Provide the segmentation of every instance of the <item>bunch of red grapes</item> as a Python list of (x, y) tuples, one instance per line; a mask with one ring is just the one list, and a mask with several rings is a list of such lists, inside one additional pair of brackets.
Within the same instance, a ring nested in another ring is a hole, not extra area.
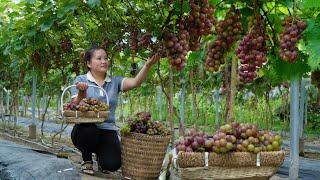
[(266, 44), (265, 26), (264, 24), (263, 17), (260, 15), (254, 17), (253, 21), (253, 25), (252, 27), (240, 43), (236, 52), (237, 55), (240, 60), (241, 65), (239, 71), (240, 81), (244, 83), (250, 83), (257, 77), (257, 73), (258, 69), (262, 67), (263, 64), (267, 61), (266, 54), (267, 49)]
[(297, 41), (301, 38), (301, 36), (302, 32), (306, 29), (307, 25), (307, 24), (298, 17), (292, 18), (294, 17), (289, 16), (284, 19), (282, 26), (284, 27), (284, 31), (280, 34), (280, 58), (285, 61), (292, 63), (294, 63), (298, 57), (298, 49), (296, 46)]
[(259, 131), (257, 126), (253, 124), (245, 123), (247, 124), (232, 122), (234, 123), (224, 125), (219, 128), (213, 136), (209, 136), (209, 135), (201, 131), (197, 132), (193, 129), (186, 133), (185, 137), (180, 137), (175, 145), (177, 152), (181, 151), (190, 152), (213, 152), (217, 153), (238, 152), (247, 152), (258, 153), (262, 151), (279, 151), (282, 143), (282, 138), (278, 135), (271, 132), (266, 131), (262, 130)]
[(73, 46), (73, 45), (70, 38), (68, 37), (64, 37), (60, 42), (60, 46), (62, 50), (63, 53), (67, 53), (71, 51)]
[(186, 63), (186, 56), (189, 50), (189, 46), (188, 39), (189, 35), (188, 31), (184, 30), (184, 26), (182, 24), (179, 26), (180, 32), (177, 36), (176, 34), (170, 32), (165, 34), (164, 37), (164, 44), (167, 51), (167, 55), (169, 59), (170, 63), (174, 69), (179, 70), (183, 69), (185, 67)]
[(73, 63), (72, 69), (73, 73), (74, 71), (76, 75), (79, 75), (80, 73), (81, 66), (80, 68), (81, 64), (81, 63), (80, 59), (74, 59), (72, 63)]
[(198, 50), (200, 47), (200, 40), (201, 36), (211, 34), (213, 25), (215, 23), (214, 10), (214, 6), (209, 3), (208, 0), (189, 0), (189, 2), (191, 9), (189, 16), (185, 19), (185, 24), (188, 26), (187, 31), (189, 32), (190, 36), (190, 49), (193, 51)]
[(41, 67), (42, 63), (41, 65), (41, 56), (39, 52), (36, 51), (34, 52), (30, 55), (30, 60), (31, 58), (32, 63), (38, 67)]
[(134, 53), (136, 53), (143, 48), (148, 47), (152, 44), (152, 39), (151, 41), (152, 35), (151, 33), (143, 33), (139, 32), (139, 30), (133, 27), (130, 27), (128, 28), (130, 32), (129, 39), (129, 44), (130, 50)]
[(311, 72), (311, 83), (317, 87), (318, 87), (319, 90), (320, 88), (320, 71), (319, 70)]
[(215, 23), (214, 12), (214, 7), (209, 4), (208, 0), (191, 0), (189, 1), (191, 9), (190, 13), (187, 17), (183, 17), (177, 25), (178, 30), (176, 33), (170, 32), (166, 32), (164, 35), (164, 46), (167, 53), (167, 57), (168, 57), (173, 68), (177, 70), (181, 70), (185, 67), (186, 63), (186, 56), (189, 50), (198, 50), (200, 47), (200, 40), (201, 36), (211, 34), (213, 25)]
[(205, 66), (208, 71), (214, 72), (219, 71), (220, 66), (225, 63), (225, 59), (224, 58), (225, 54), (229, 51), (235, 41), (237, 41), (241, 32), (240, 13), (240, 11), (233, 6), (232, 6), (230, 10), (228, 12), (225, 19), (221, 21), (219, 21), (216, 28), (217, 34), (217, 39), (208, 46), (208, 53), (207, 53)]

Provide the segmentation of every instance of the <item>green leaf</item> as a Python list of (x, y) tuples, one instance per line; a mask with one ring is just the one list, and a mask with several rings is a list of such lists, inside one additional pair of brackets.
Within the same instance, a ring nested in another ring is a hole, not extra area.
[(49, 28), (53, 25), (54, 21), (55, 20), (49, 20), (51, 21), (47, 21), (42, 24), (41, 24), (40, 28), (42, 32), (47, 31), (49, 29), (51, 29)]
[(98, 6), (102, 3), (101, 2), (100, 0), (88, 0), (87, 2), (90, 7), (93, 8), (96, 6)]
[(205, 51), (193, 51), (195, 52), (191, 52), (188, 57), (188, 63), (193, 64), (195, 64), (195, 62), (201, 62), (205, 54)]
[(319, 8), (320, 6), (320, 0), (306, 0), (302, 1), (303, 3), (303, 8)]
[(11, 47), (10, 46), (6, 46), (5, 51), (4, 49), (3, 55), (8, 55), (10, 52), (9, 51)]
[(188, 1), (183, 1), (182, 8), (181, 5), (180, 1), (175, 1), (175, 3), (173, 5), (175, 12), (176, 15), (180, 16), (181, 10), (180, 11), (181, 7), (183, 12), (181, 13), (188, 13), (190, 10), (190, 6)]
[(273, 70), (280, 76), (284, 79), (286, 80), (290, 80), (292, 76), (296, 76), (297, 75), (301, 76), (310, 71), (310, 69), (306, 61), (307, 57), (305, 54), (301, 53), (299, 54), (299, 58), (293, 63), (286, 62), (282, 60), (277, 56), (272, 56), (268, 58), (271, 60), (270, 65)]
[(306, 45), (305, 50), (309, 55), (308, 63), (312, 70), (319, 69), (320, 67), (320, 30), (319, 32), (320, 26), (320, 17), (319, 15), (316, 19), (312, 19), (308, 21), (308, 26), (304, 34)]
[(26, 32), (27, 36), (32, 37), (36, 34), (36, 30), (33, 28), (34, 29), (30, 29)]
[(74, 11), (77, 7), (77, 6), (74, 2), (70, 1), (69, 2), (63, 5), (62, 8), (59, 8), (57, 13), (57, 17), (60, 18), (64, 16), (66, 16), (64, 15), (71, 11)]
[(30, 4), (33, 4), (37, 1), (33, 0), (26, 0), (26, 2)]
[(221, 1), (219, 0), (209, 0), (209, 2), (210, 4), (215, 5), (219, 3)]

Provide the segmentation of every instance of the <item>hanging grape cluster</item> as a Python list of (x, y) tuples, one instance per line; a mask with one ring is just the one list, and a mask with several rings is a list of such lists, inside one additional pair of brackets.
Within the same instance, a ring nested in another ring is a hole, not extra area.
[(105, 37), (107, 38), (104, 38), (100, 46), (102, 48), (106, 50), (112, 43), (112, 42), (109, 38)]
[(186, 65), (186, 56), (189, 50), (195, 51), (200, 48), (200, 39), (202, 35), (207, 35), (212, 33), (212, 27), (215, 22), (214, 13), (214, 7), (206, 0), (191, 0), (189, 1), (191, 9), (190, 14), (186, 17), (181, 18), (181, 20), (177, 23), (177, 27), (178, 31), (176, 33), (170, 32), (166, 32), (164, 35), (164, 46), (167, 53), (167, 57), (169, 58), (170, 63), (175, 70), (182, 70)]
[(301, 38), (301, 33), (306, 29), (307, 25), (307, 24), (298, 17), (292, 18), (294, 17), (289, 16), (284, 19), (282, 26), (284, 27), (284, 31), (280, 34), (280, 58), (285, 61), (292, 63), (294, 63), (298, 57), (298, 49), (296, 46), (297, 41)]
[(249, 31), (240, 43), (236, 52), (237, 56), (240, 60), (241, 65), (239, 71), (240, 81), (246, 83), (251, 83), (257, 76), (257, 70), (267, 61), (266, 54), (267, 49), (266, 44), (266, 40), (264, 20), (262, 16), (260, 15), (256, 15), (253, 20), (252, 23), (253, 25)]
[(169, 59), (170, 63), (174, 69), (179, 70), (183, 69), (185, 67), (186, 63), (186, 57), (187, 53), (189, 50), (189, 46), (188, 39), (189, 35), (188, 31), (184, 30), (184, 27), (181, 23), (180, 28), (180, 32), (178, 36), (175, 34), (170, 32), (165, 34), (164, 37), (164, 42), (165, 47), (167, 50), (167, 55)]
[(137, 73), (137, 68), (138, 70), (137, 63), (133, 62), (132, 64), (131, 62), (131, 66), (130, 73), (132, 75), (136, 75)]
[(80, 59), (74, 59), (72, 63), (73, 63), (72, 69), (73, 73), (74, 71), (76, 75), (79, 75), (80, 74), (81, 64)]
[(128, 31), (129, 29), (129, 46), (131, 51), (135, 54), (140, 50), (145, 47), (150, 47), (151, 43), (152, 45), (152, 39), (151, 41), (152, 35), (151, 33), (141, 33), (137, 28), (133, 26), (129, 26)]
[(71, 51), (73, 46), (73, 45), (70, 38), (68, 37), (64, 37), (60, 42), (60, 46), (63, 53), (67, 53)]
[(311, 83), (317, 87), (319, 90), (320, 88), (320, 71), (318, 70), (316, 71), (311, 72)]
[(214, 22), (215, 24), (214, 11), (214, 7), (210, 4), (209, 4), (208, 0), (191, 0), (189, 1), (191, 9), (190, 14), (186, 19), (185, 22), (187, 29), (185, 29), (189, 32), (190, 36), (190, 50), (194, 51), (199, 49), (200, 47), (200, 39), (202, 35), (208, 35), (212, 33), (212, 29)]
[(40, 67), (41, 67), (41, 56), (39, 52), (36, 51), (34, 52), (30, 55), (30, 59), (35, 66)]
[(208, 48), (208, 52), (206, 58), (205, 68), (210, 71), (213, 72), (219, 71), (220, 66), (225, 63), (225, 59), (224, 58), (225, 54), (229, 51), (235, 41), (237, 41), (241, 32), (240, 13), (240, 11), (233, 6), (232, 6), (230, 10), (228, 12), (225, 19), (221, 21), (219, 21), (216, 28), (217, 34), (217, 39), (213, 42), (209, 44)]

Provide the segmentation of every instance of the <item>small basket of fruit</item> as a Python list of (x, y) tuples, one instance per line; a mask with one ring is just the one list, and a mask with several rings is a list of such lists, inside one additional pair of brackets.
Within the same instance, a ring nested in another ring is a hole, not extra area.
[(150, 113), (146, 112), (141, 112), (136, 114), (131, 118), (128, 119), (128, 123), (121, 128), (121, 143), (122, 173), (124, 177), (131, 179), (155, 179), (159, 176), (164, 158), (170, 138), (169, 131), (161, 122), (157, 121), (151, 121), (151, 117)]
[(232, 123), (220, 127), (220, 128), (212, 137), (203, 132), (198, 132), (193, 129), (186, 133), (185, 137), (180, 137), (176, 144), (176, 149), (177, 155), (174, 161), (172, 171), (175, 176), (182, 179), (268, 179), (275, 174), (277, 170), (282, 164), (285, 157), (285, 153), (279, 149), (283, 141), (280, 136), (268, 131), (258, 130), (257, 126), (252, 124), (246, 124)]
[(70, 124), (87, 123), (100, 123), (104, 121), (105, 121), (108, 116), (109, 112), (109, 100), (107, 94), (104, 89), (100, 87), (92, 85), (89, 85), (89, 87), (95, 87), (101, 89), (101, 91), (105, 93), (107, 103), (101, 102), (97, 99), (91, 97), (82, 99), (78, 104), (71, 102), (64, 104), (63, 102), (63, 98), (66, 91), (68, 89), (71, 87), (75, 87), (75, 85), (72, 85), (66, 88), (65, 88), (62, 94), (61, 99), (61, 104), (63, 104), (61, 112), (62, 112), (62, 116), (65, 121)]

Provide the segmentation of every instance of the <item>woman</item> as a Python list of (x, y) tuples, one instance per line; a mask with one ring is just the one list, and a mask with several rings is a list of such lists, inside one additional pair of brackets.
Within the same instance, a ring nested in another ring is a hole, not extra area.
[(139, 86), (144, 81), (151, 66), (161, 58), (156, 54), (149, 59), (148, 60), (138, 74), (133, 78), (125, 78), (120, 76), (112, 77), (107, 76), (107, 71), (109, 67), (109, 62), (105, 50), (99, 47), (95, 47), (86, 52), (84, 56), (87, 66), (89, 70), (87, 74), (78, 76), (75, 81), (76, 87), (71, 89), (72, 101), (78, 104), (83, 98), (92, 97), (100, 100), (106, 102), (105, 94), (99, 88), (89, 87), (88, 89), (88, 85), (94, 85), (102, 87), (107, 92), (109, 99), (109, 109), (110, 113), (108, 118), (102, 123), (96, 124), (92, 123), (80, 124), (76, 124), (72, 130), (71, 137), (73, 144), (81, 151), (83, 160), (82, 167), (82, 171), (87, 174), (94, 175), (92, 157), (92, 153), (96, 153), (99, 167), (103, 171), (117, 171), (121, 166), (121, 151), (119, 139), (117, 133), (118, 128), (115, 124), (115, 112), (117, 105), (118, 96), (120, 91), (127, 91)]

